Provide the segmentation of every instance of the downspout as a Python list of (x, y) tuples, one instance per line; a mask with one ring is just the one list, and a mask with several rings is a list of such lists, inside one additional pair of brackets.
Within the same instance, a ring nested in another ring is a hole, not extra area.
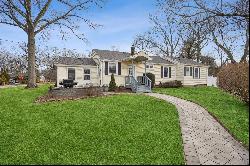
[(101, 73), (101, 86), (103, 86), (103, 61), (101, 61), (100, 65), (101, 63), (101, 69), (100, 67), (101, 71), (100, 70)]
[(133, 58), (132, 61), (132, 67), (133, 77), (135, 77), (135, 73), (134, 69)]

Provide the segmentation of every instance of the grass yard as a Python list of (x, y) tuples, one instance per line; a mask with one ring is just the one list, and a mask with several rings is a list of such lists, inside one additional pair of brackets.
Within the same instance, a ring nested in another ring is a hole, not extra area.
[(174, 106), (163, 101), (146, 96), (140, 95), (121, 95), (73, 101), (56, 102), (43, 104), (37, 104), (33, 103), (34, 99), (43, 94), (48, 90), (48, 86), (41, 86), (40, 88), (29, 90), (21, 87), (5, 89), (0, 89), (0, 165), (9, 164), (184, 164), (182, 142), (177, 111)]
[(237, 99), (231, 95), (217, 88), (213, 87), (189, 87), (187, 88), (158, 88), (154, 89), (154, 92), (172, 95), (175, 96), (192, 101), (204, 107), (222, 123), (235, 137), (245, 145), (249, 148), (249, 106)]

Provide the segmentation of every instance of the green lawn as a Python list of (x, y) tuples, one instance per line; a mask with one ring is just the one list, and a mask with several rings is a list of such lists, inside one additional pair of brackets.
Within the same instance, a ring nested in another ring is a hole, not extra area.
[(232, 134), (240, 141), (248, 147), (249, 147), (249, 107), (245, 104), (231, 95), (217, 88), (213, 87), (190, 87), (188, 88), (158, 88), (154, 89), (154, 92), (172, 95), (175, 96), (192, 101), (204, 107), (222, 123), (230, 132)]
[(74, 101), (69, 101), (40, 104), (33, 103), (34, 99), (43, 94), (48, 90), (48, 86), (43, 86), (36, 89), (30, 90), (19, 88), (0, 89), (0, 164), (101, 164), (184, 164), (182, 142), (177, 111), (174, 106), (163, 101), (146, 96), (140, 95), (123, 95), (89, 99)]

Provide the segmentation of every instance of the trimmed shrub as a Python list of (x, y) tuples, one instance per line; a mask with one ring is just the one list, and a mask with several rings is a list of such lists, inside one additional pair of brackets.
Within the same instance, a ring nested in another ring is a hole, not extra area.
[(218, 86), (225, 91), (230, 93), (238, 97), (242, 100), (247, 103), (249, 103), (249, 63), (245, 62), (241, 63), (229, 64), (225, 64), (220, 70), (220, 71), (217, 76)]
[[(146, 73), (146, 75), (151, 81), (151, 88), (153, 88), (155, 84), (155, 75), (151, 73)], [(143, 73), (143, 75), (144, 75), (144, 74)]]
[(5, 85), (5, 84), (9, 84), (10, 77), (7, 71), (8, 70), (3, 70), (2, 74), (1, 72), (0, 75), (0, 84)]
[(177, 88), (182, 87), (182, 82), (181, 81), (173, 80), (175, 81), (171, 81), (162, 83), (160, 81), (159, 87), (162, 88)]
[(109, 84), (109, 91), (114, 91), (116, 89), (116, 85), (115, 81), (114, 74), (111, 75), (111, 80)]

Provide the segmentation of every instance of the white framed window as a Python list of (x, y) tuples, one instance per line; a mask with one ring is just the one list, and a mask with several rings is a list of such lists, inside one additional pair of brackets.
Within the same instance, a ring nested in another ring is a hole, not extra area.
[(168, 67), (164, 67), (163, 74), (164, 78), (168, 78), (169, 76), (169, 68)]
[(161, 78), (171, 78), (172, 76), (171, 71), (172, 73), (172, 67), (162, 66), (161, 67)]
[(109, 74), (117, 74), (117, 63), (115, 62), (111, 62), (107, 63), (110, 65), (108, 65), (109, 69)]
[(194, 77), (195, 79), (199, 79), (200, 77), (200, 68), (198, 67), (194, 67)]
[(186, 67), (188, 66), (184, 67), (184, 76), (193, 76), (193, 67), (190, 66)]
[(184, 76), (191, 76), (190, 67), (184, 67)]
[(151, 65), (147, 64), (146, 67), (147, 68), (153, 68), (153, 65)]
[(73, 80), (75, 80), (75, 68), (68, 68), (68, 79)]
[(90, 78), (90, 69), (84, 69), (84, 80), (90, 80), (91, 76)]

